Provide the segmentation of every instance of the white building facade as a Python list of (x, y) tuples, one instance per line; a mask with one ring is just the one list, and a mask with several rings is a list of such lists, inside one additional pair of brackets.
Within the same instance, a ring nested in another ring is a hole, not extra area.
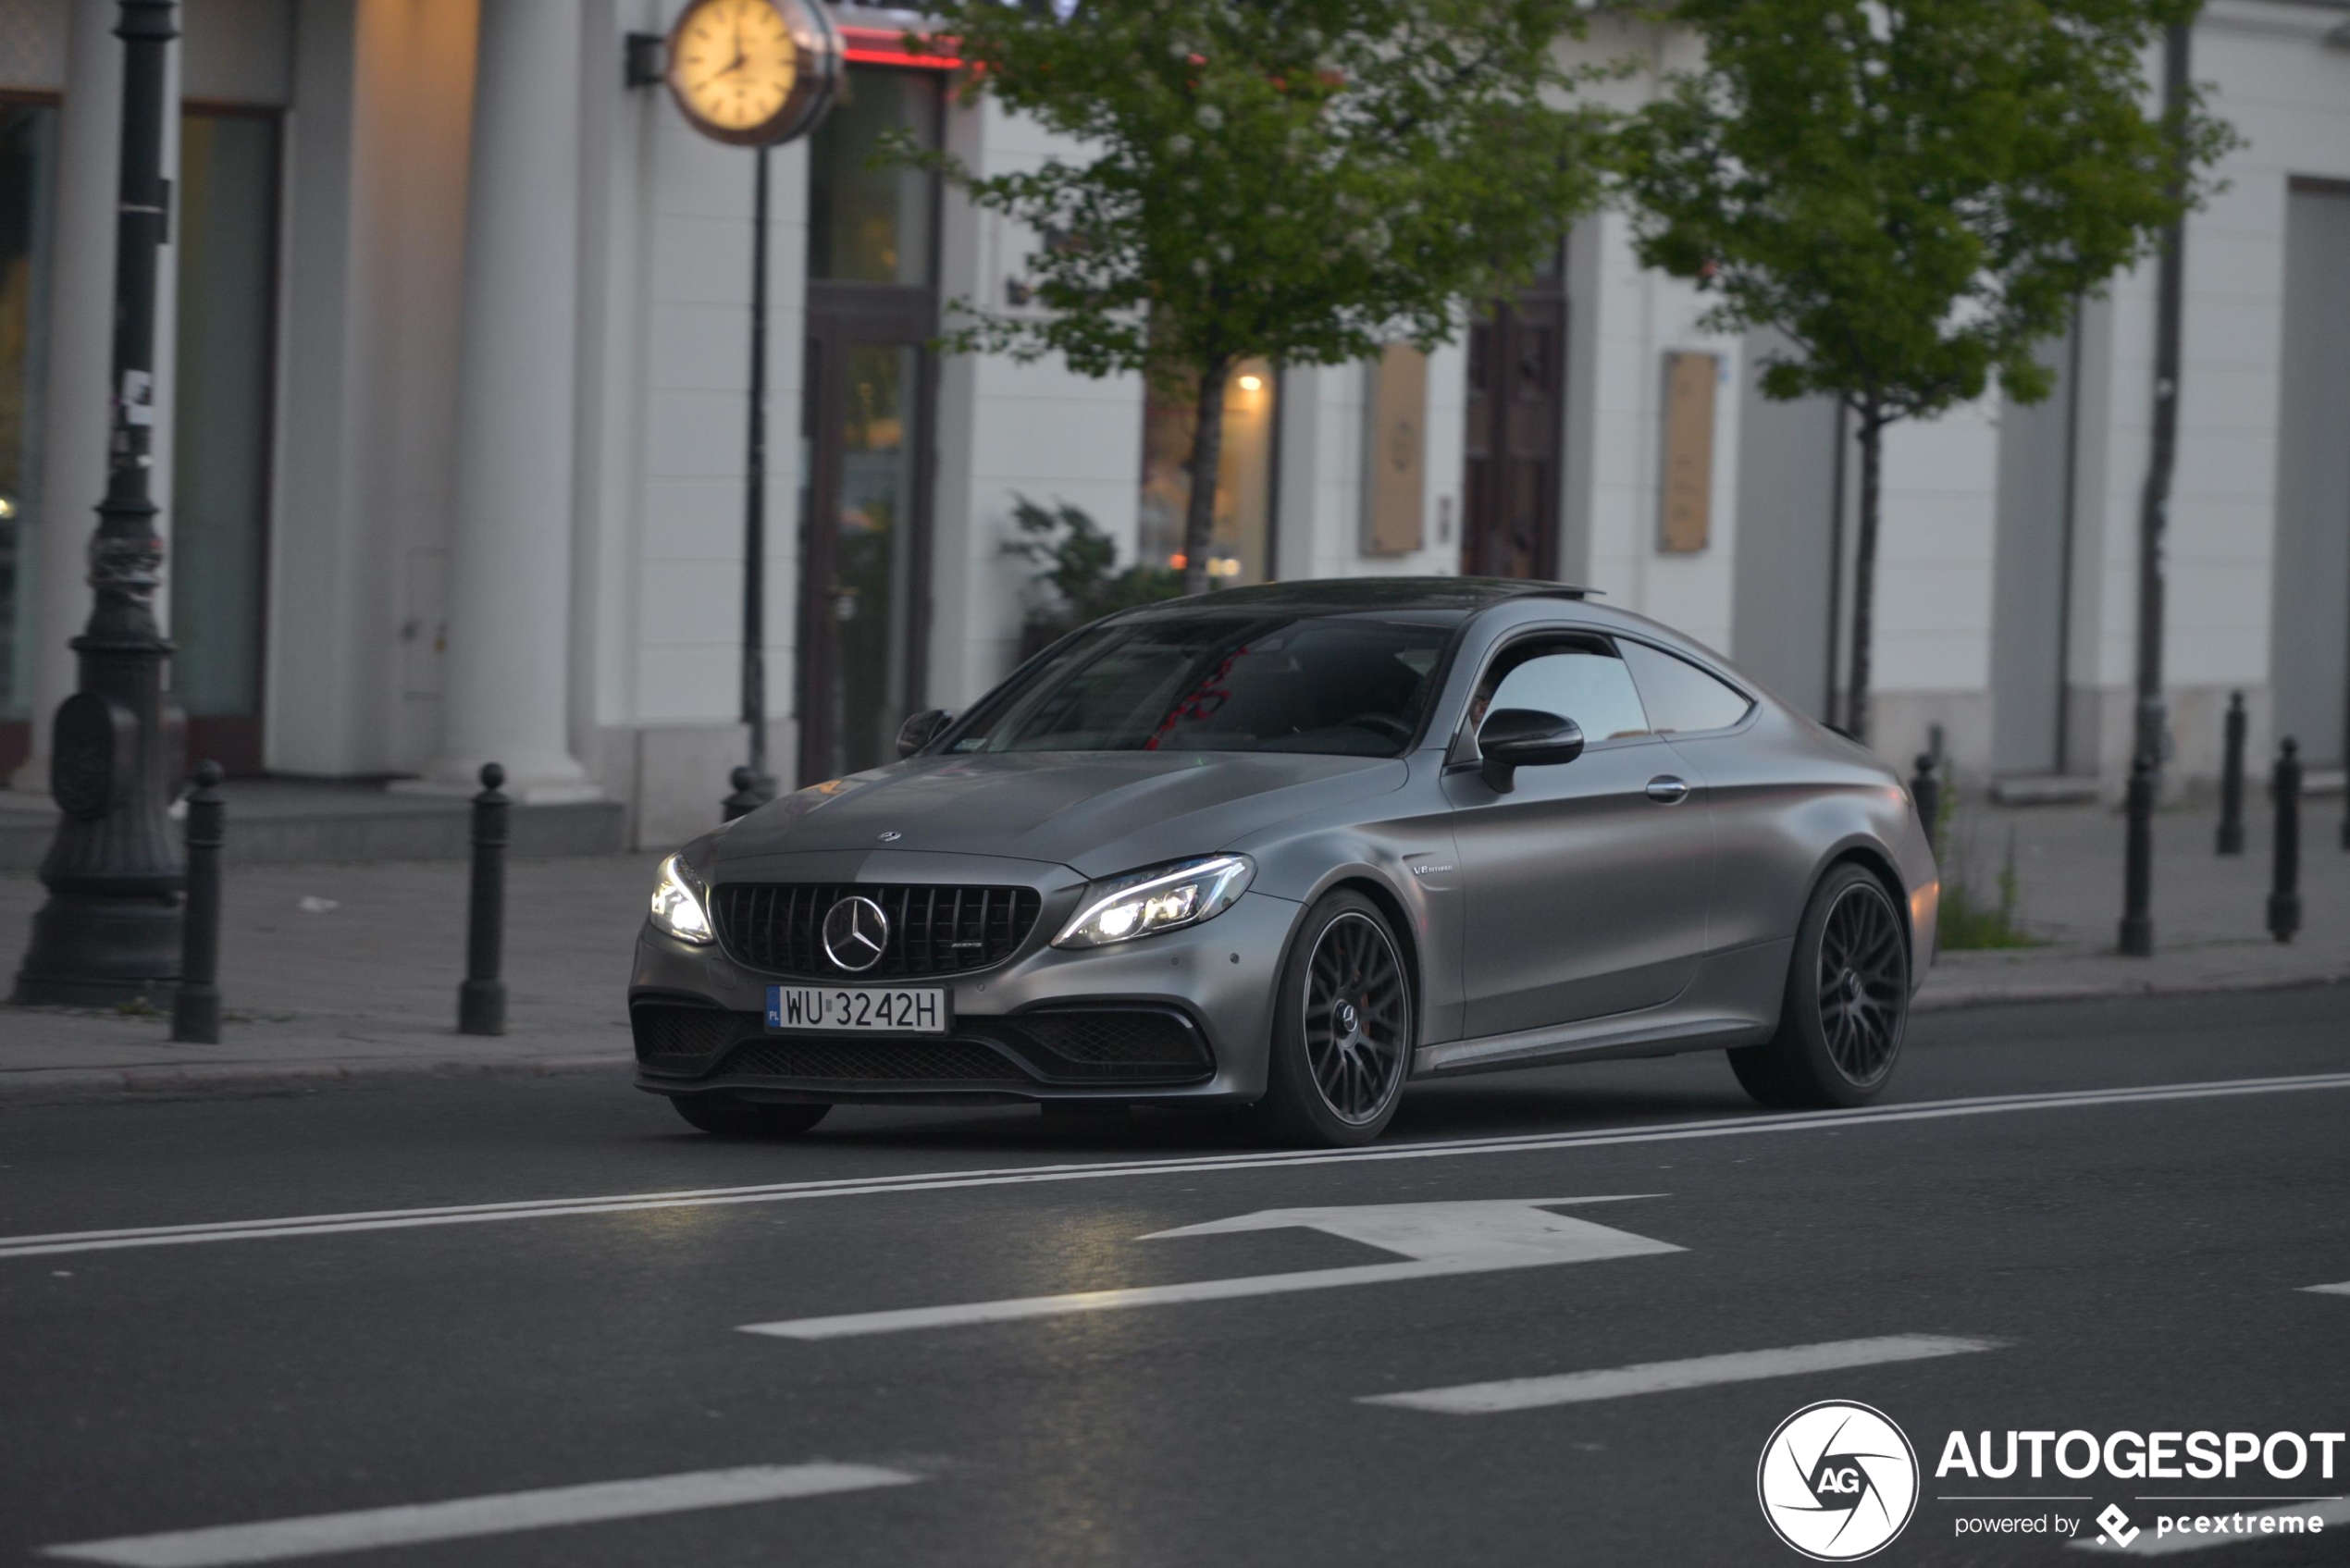
[[(657, 88), (628, 84), (626, 36), (665, 30), (676, 0), (192, 0), (177, 56), (156, 484), (172, 548), (167, 611), (193, 749), (238, 770), (454, 790), (494, 758), (526, 800), (620, 799), (636, 844), (673, 843), (711, 823), (746, 746), (741, 678), (755, 154), (703, 140)], [(1020, 500), (1081, 508), (1132, 558), (1163, 564), (1183, 488), (1181, 413), (1156, 407), (1141, 384), (928, 349), (951, 301), (1022, 309), (1026, 238), (912, 175), (865, 167), (884, 129), (936, 139), (984, 171), (1047, 156), (1049, 142), (992, 107), (948, 104), (946, 75), (891, 56), (901, 16), (840, 6), (852, 59), (845, 98), (813, 138), (769, 153), (765, 685), (773, 770), (787, 786), (878, 762), (907, 711), (964, 705), (1018, 661), (1034, 566), (1008, 549)], [(1354, 368), (1243, 367), (1229, 403), (1216, 581), (1473, 571), (1561, 576), (1690, 632), (1823, 717), (1849, 651), (1853, 457), (1832, 404), (1764, 402), (1753, 380), (1769, 343), (1702, 333), (1703, 297), (1633, 262), (1626, 216), (1607, 211), (1575, 226), (1555, 267), (1446, 350)], [(2257, 758), (2287, 732), (2320, 769), (2343, 764), (2350, 658), (2350, 5), (2334, 0), (2212, 0), (2195, 33), (2195, 73), (2245, 140), (2188, 230), (2182, 436), (2171, 513), (2166, 665), (2177, 777), (2215, 772), (2227, 694), (2245, 694)], [(1889, 436), (1874, 639), (1876, 744), (1904, 761), (1937, 729), (1959, 772), (2013, 790), (2117, 784), (2127, 771), (2154, 324), (2150, 266), (2082, 311), (2048, 403), (2018, 410), (1996, 398)], [(0, 776), (43, 788), (46, 716), (72, 685), (69, 638), (87, 613), (81, 549), (102, 487), (120, 59), (110, 0), (0, 0)], [(1656, 72), (1686, 61), (1688, 41), (1603, 21), (1582, 49), (1643, 57)]]

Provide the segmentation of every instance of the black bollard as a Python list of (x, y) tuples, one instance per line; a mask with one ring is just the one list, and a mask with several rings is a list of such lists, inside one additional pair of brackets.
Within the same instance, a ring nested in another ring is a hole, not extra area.
[(2232, 692), (2225, 720), (2220, 815), (2217, 842), (2218, 855), (2241, 855), (2245, 849), (2245, 836), (2243, 821), (2244, 758), (2247, 728), (2247, 719), (2242, 692)]
[(734, 790), (722, 803), (723, 821), (731, 822), (765, 804), (768, 797), (761, 789), (761, 779), (757, 771), (748, 766), (738, 766), (731, 771), (730, 781)]
[(1930, 753), (1920, 753), (1915, 759), (1916, 772), (1910, 782), (1910, 790), (1931, 852), (1938, 858), (1939, 849), (1937, 838), (1941, 785), (1935, 769), (1935, 757)]
[(2299, 810), (2302, 773), (2295, 739), (2288, 736), (2282, 741), (2281, 755), (2274, 771), (2272, 791), (2275, 814), (2273, 884), (2267, 909), (2267, 929), (2280, 942), (2290, 942), (2301, 925), (2301, 899), (2298, 892)]
[(223, 773), (217, 762), (204, 760), (193, 772), (193, 788), (188, 796), (185, 832), (187, 863), (180, 976), (174, 1005), (171, 1039), (184, 1043), (218, 1043), (220, 1039), (220, 995), (216, 984), (225, 805), (216, 791)]
[(2155, 759), (2143, 754), (2134, 759), (2128, 788), (2125, 858), (2125, 911), (2120, 926), (2119, 949), (2125, 956), (2150, 957), (2153, 952), (2153, 934), (2150, 912), (2152, 824), (2157, 789)]
[(505, 1032), (505, 989), (501, 974), (505, 851), (507, 846), (509, 801), (499, 790), (506, 775), (501, 766), (494, 762), (484, 764), (478, 774), (484, 789), (474, 798), (472, 880), (469, 918), (467, 974), (460, 989), (458, 1031), (463, 1033), (495, 1036)]

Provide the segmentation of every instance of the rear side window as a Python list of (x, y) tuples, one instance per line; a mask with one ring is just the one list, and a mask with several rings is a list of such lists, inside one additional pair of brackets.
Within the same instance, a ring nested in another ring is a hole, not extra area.
[(1751, 705), (1747, 697), (1716, 677), (1681, 658), (1628, 639), (1618, 645), (1632, 673), (1651, 722), (1659, 734), (1690, 733), (1725, 728), (1739, 722)]
[(1502, 678), (1474, 712), (1472, 729), (1490, 712), (1506, 708), (1549, 712), (1576, 722), (1589, 743), (1646, 735), (1651, 727), (1623, 661), (1602, 644), (1544, 644), (1526, 655), (1503, 661)]

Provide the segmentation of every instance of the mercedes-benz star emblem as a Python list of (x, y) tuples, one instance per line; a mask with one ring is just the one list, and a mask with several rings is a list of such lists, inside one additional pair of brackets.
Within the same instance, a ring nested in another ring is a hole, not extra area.
[(882, 958), (889, 930), (887, 916), (876, 902), (861, 895), (853, 895), (838, 899), (826, 913), (822, 928), (822, 945), (828, 957), (841, 969), (859, 973), (871, 969)]

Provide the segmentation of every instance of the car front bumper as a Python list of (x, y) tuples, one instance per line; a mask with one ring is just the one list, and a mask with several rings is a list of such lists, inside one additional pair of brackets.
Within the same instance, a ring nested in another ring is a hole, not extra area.
[[(1008, 961), (948, 976), (909, 975), (872, 983), (941, 987), (948, 993), (949, 1028), (945, 1035), (769, 1032), (764, 1025), (768, 986), (777, 983), (856, 989), (856, 977), (787, 976), (751, 969), (716, 945), (688, 945), (646, 925), (637, 943), (629, 996), (639, 1088), (668, 1095), (723, 1092), (765, 1101), (875, 1103), (1081, 1100), (1248, 1103), (1265, 1093), (1274, 985), (1300, 906), (1254, 892), (1203, 924), (1107, 946), (1065, 951), (1048, 945), (1082, 896), (1083, 882), (1064, 868), (1023, 865), (1017, 879), (1039, 888), (1045, 903), (1033, 928)], [(1012, 881), (1013, 863), (991, 862), (996, 878), (971, 865), (911, 864), (860, 868), (860, 883)]]

